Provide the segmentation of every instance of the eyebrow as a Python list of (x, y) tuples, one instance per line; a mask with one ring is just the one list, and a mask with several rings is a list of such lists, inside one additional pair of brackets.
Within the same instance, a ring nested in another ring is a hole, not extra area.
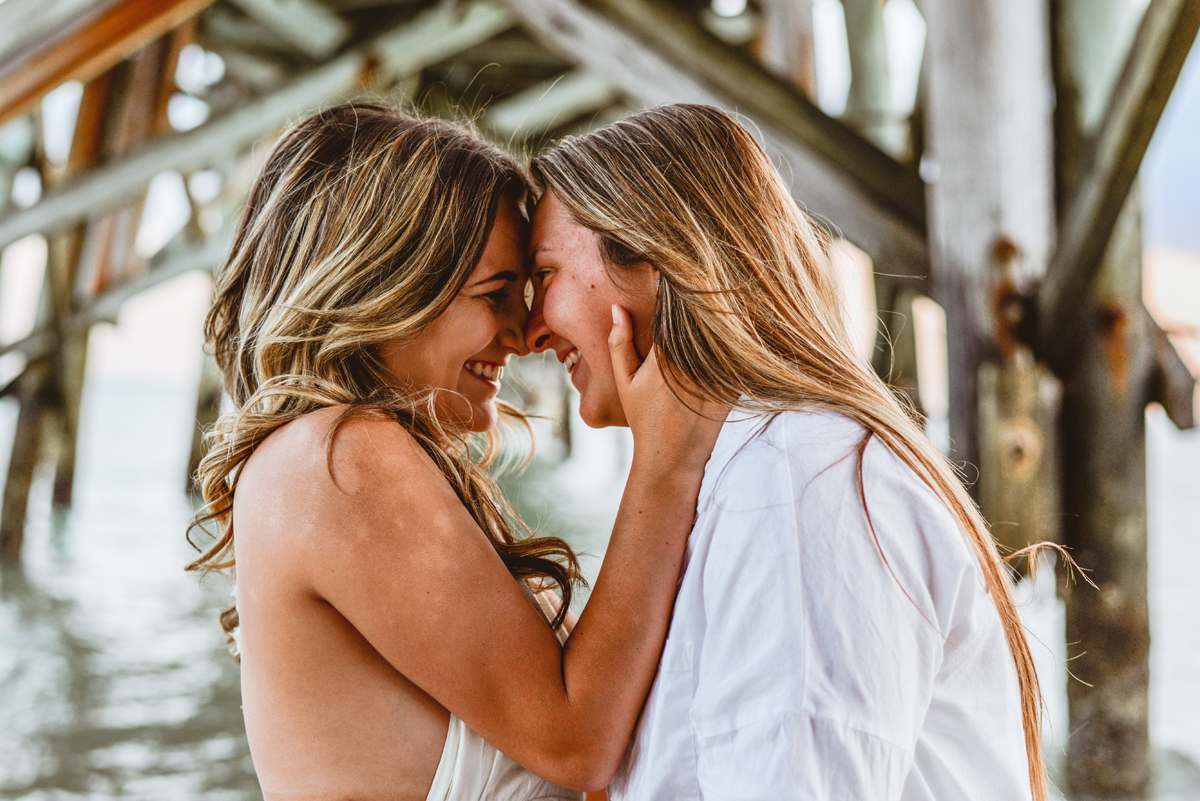
[(553, 251), (553, 248), (547, 245), (538, 243), (530, 252), (529, 257), (531, 261), (536, 258), (539, 253), (548, 253)]
[(510, 270), (499, 272), (487, 277), (476, 282), (471, 286), (477, 286), (498, 281), (515, 282), (519, 280), (518, 274), (514, 271)]

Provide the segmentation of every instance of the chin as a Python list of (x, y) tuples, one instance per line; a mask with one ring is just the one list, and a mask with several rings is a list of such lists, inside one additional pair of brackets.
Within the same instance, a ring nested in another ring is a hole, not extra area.
[(471, 401), (465, 409), (459, 397), (459, 402), (451, 406), (442, 406), (438, 417), (450, 428), (465, 433), (482, 433), (495, 427), (498, 422), (498, 410), (494, 402), (487, 402)]
[(464, 430), (474, 433), (483, 433), (496, 427), (498, 423), (498, 411), (494, 405), (489, 404), (487, 407), (473, 407), (470, 419), (464, 422)]
[(615, 426), (628, 427), (628, 423), (619, 402), (602, 403), (598, 404), (589, 403), (586, 398), (581, 398), (579, 409), (580, 416), (584, 423), (592, 428), (602, 428)]

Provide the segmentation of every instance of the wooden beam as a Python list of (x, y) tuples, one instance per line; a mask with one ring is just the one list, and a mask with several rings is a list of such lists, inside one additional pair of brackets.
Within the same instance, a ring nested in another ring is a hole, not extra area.
[(49, 91), (67, 80), (89, 80), (106, 71), (121, 60), (196, 14), (214, 0), (119, 0), (104, 7), (96, 14), (86, 16), (66, 26), (56, 35), (38, 41), (30, 48), (0, 64), (0, 124), (27, 111)]
[(334, 54), (348, 39), (351, 33), (350, 24), (316, 0), (230, 0), (233, 4), (255, 20), (273, 31), (298, 50), (314, 60), (323, 60)]
[(1195, 391), (1196, 379), (1182, 359), (1167, 335), (1153, 320), (1148, 312), (1144, 312), (1150, 330), (1148, 335), (1151, 341), (1153, 368), (1151, 373), (1149, 393), (1150, 399), (1161, 404), (1172, 422), (1181, 430), (1190, 429), (1196, 426)]
[[(179, 53), (191, 36), (190, 25), (185, 25), (144, 48), (112, 71), (117, 84), (103, 132), (103, 161), (121, 158), (170, 129), (166, 111), (169, 100), (175, 89), (174, 77)], [(143, 214), (144, 194), (140, 192), (134, 203), (107, 214), (90, 214), (78, 265), (74, 271), (72, 287), (76, 297), (91, 297), (122, 276), (146, 269), (146, 261), (135, 253), (134, 245)], [(72, 171), (80, 178), (88, 172), (84, 169)], [(94, 163), (87, 168), (95, 169)]]
[(1200, 26), (1200, 0), (1150, 0), (1123, 71), (1112, 96), (1106, 118), (1090, 146), (1080, 180), (1060, 220), (1058, 244), (1038, 296), (1038, 348), (1040, 356), (1058, 373), (1068, 369), (1079, 343), (1081, 301), (1097, 275), (1109, 239), (1140, 168), (1143, 157)]
[(543, 133), (570, 122), (584, 114), (603, 108), (618, 99), (619, 93), (609, 82), (585, 70), (576, 70), (518, 93), (490, 106), (485, 119), (501, 138), (512, 140)]
[[(778, 119), (803, 117), (808, 130), (827, 127), (845, 133), (846, 149), (863, 154), (863, 162), (882, 163), (902, 174), (904, 169), (846, 127), (822, 114), (817, 118), (809, 113), (811, 106), (796, 90), (750, 61), (750, 69), (732, 69), (733, 58), (723, 44), (692, 56), (688, 60), (729, 66), (722, 88), (713, 88), (702, 76), (703, 64), (681, 66), (618, 24), (573, 0), (502, 0), (530, 32), (564, 57), (607, 79), (626, 94), (648, 105), (679, 102), (712, 104), (732, 112), (749, 112), (766, 148), (777, 161), (796, 198), (822, 223), (834, 229), (870, 255), (881, 271), (925, 278), (929, 272), (923, 222), (883, 199), (815, 150), (795, 129), (780, 125)], [(909, 198), (910, 211), (914, 211), (924, 190)], [(705, 32), (704, 41), (711, 44), (712, 38)], [(696, 27), (688, 20), (688, 32)]]
[(477, 2), (460, 9), (441, 4), (406, 24), (403, 24), (382, 35), (369, 47), (369, 51), (379, 63), (376, 69), (384, 76), (394, 79), (414, 74), (424, 68), (477, 45), (513, 27), (517, 23), (512, 15), (499, 6), (486, 2)]
[(80, 20), (95, 15), (114, 0), (5, 0), (0, 6), (0, 65), (7, 63), (44, 40), (52, 38), (67, 26)]
[(925, 188), (915, 170), (900, 164), (847, 125), (827, 115), (791, 83), (770, 73), (746, 54), (715, 37), (692, 16), (661, 0), (597, 0), (597, 7), (617, 23), (712, 88), (735, 101), (739, 110), (778, 129), (838, 171), (841, 176), (857, 185), (861, 193), (870, 198), (924, 234), (925, 216)]
[(269, 96), (250, 102), (193, 130), (153, 142), (46, 195), (32, 207), (0, 217), (0, 248), (34, 232), (48, 233), (100, 212), (120, 207), (134, 200), (156, 174), (169, 169), (185, 171), (204, 169), (239, 154), (292, 119), (339, 98), (354, 96), (360, 89), (359, 80), (368, 72), (380, 81), (414, 73), (513, 26), (513, 18), (497, 7), (478, 3), (460, 14), (442, 5), (378, 37), (371, 42), (303, 75)]

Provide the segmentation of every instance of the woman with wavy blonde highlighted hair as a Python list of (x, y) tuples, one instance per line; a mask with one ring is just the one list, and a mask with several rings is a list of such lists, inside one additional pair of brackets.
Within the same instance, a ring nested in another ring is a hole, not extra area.
[(532, 350), (552, 349), (571, 369), (584, 419), (594, 425), (624, 424), (629, 416), (605, 346), (607, 308), (618, 302), (630, 311), (638, 350), (654, 349), (669, 384), (730, 412), (708, 463), (662, 664), (628, 754), (609, 789), (612, 799), (719, 798), (824, 801), (1011, 801), (1048, 798), (1039, 733), (1040, 688), (1003, 565), (981, 516), (946, 459), (931, 446), (908, 408), (854, 352), (824, 233), (803, 214), (761, 146), (734, 118), (711, 106), (673, 105), (647, 110), (585, 135), (567, 139), (532, 161), (533, 177), (544, 190), (534, 215), (531, 247), (536, 294), (528, 330)]
[(238, 633), (245, 719), (254, 763), (267, 801), (352, 798), (522, 801), (571, 798), (606, 785), (624, 751), (657, 664), (703, 470), (720, 425), (717, 407), (693, 415), (668, 388), (650, 355), (644, 365), (630, 342), (630, 323), (621, 308), (610, 308), (611, 364), (637, 439), (631, 472), (606, 559), (586, 610), (577, 621), (567, 611), (578, 569), (568, 545), (552, 537), (534, 537), (517, 519), (484, 467), (496, 453), (496, 421), (520, 416), (496, 400), (505, 363), (524, 352), (528, 181), (514, 159), (460, 127), (365, 103), (325, 109), (293, 126), (275, 143), (251, 191), (228, 258), (219, 272), (206, 332), (235, 408), (217, 423), (199, 473), (207, 507), (196, 523), (216, 528), (191, 570), (236, 570), (237, 605), (221, 617), (227, 631)]

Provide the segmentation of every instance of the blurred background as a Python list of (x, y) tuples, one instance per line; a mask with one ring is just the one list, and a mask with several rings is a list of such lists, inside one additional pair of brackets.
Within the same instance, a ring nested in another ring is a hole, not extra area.
[[(833, 253), (863, 357), (917, 405), (930, 436), (963, 470), (1004, 549), (1046, 539), (1066, 544), (1100, 588), (1073, 582), (1050, 561), (1034, 580), (1014, 574), (1047, 697), (1046, 744), (1059, 789), (1067, 798), (1200, 799), (1200, 438), (1193, 427), (1200, 360), (1200, 54), (1188, 56), (1200, 22), (1200, 2), (1186, 0), (507, 0), (497, 4), (382, 0), (0, 0), (0, 482), (0, 799), (260, 799), (242, 725), (237, 667), (225, 650), (216, 611), (228, 602), (229, 584), (183, 573), (194, 552), (183, 535), (198, 506), (187, 479), (200, 454), (199, 431), (215, 419), (221, 391), (200, 335), (212, 282), (248, 185), (280, 127), (308, 111), (354, 96), (378, 99), (473, 123), (483, 135), (524, 155), (662, 101), (709, 102), (739, 113), (762, 140), (801, 203), (839, 237)], [(506, 376), (508, 397), (536, 415), (537, 453), (529, 469), (502, 482), (528, 522), (571, 541), (594, 577), (603, 555), (632, 452), (627, 430), (590, 430), (574, 416), (575, 393), (553, 356), (522, 358)]]

